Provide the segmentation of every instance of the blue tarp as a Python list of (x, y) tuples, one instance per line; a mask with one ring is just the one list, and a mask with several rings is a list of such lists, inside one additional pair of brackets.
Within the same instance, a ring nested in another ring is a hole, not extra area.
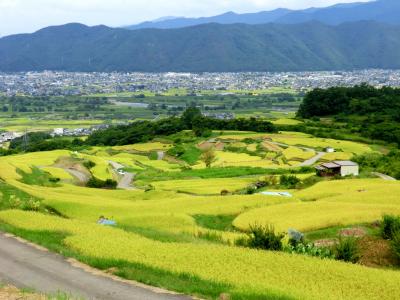
[(113, 226), (117, 225), (116, 221), (108, 220), (103, 220), (97, 223), (99, 224), (109, 226)]

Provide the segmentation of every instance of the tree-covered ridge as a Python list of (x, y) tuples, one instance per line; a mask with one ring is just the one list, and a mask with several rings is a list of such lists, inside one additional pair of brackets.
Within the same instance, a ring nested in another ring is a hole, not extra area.
[(277, 128), (269, 121), (253, 118), (248, 119), (242, 118), (227, 120), (222, 120), (205, 117), (198, 108), (190, 107), (185, 111), (181, 117), (172, 117), (155, 121), (138, 121), (127, 125), (113, 126), (107, 129), (94, 132), (84, 141), (78, 138), (72, 139), (61, 137), (51, 138), (50, 134), (43, 132), (33, 132), (12, 141), (8, 150), (0, 149), (0, 156), (24, 152), (51, 151), (49, 150), (64, 149), (77, 150), (88, 146), (103, 145), (107, 146), (124, 145), (147, 142), (157, 137), (162, 137), (178, 133), (184, 130), (192, 130), (198, 136), (208, 137), (212, 134), (211, 130), (219, 130), (248, 131), (272, 133), (277, 132)]
[(337, 122), (347, 122), (348, 126), (351, 131), (372, 139), (382, 140), (387, 142), (400, 144), (400, 89), (388, 87), (376, 88), (366, 85), (351, 87), (335, 87), (327, 89), (316, 89), (307, 93), (301, 106), (298, 112), (298, 116), (303, 118), (322, 117), (332, 116)]
[(228, 25), (208, 24), (178, 29), (159, 30), (155, 29), (133, 30), (115, 29), (104, 26), (87, 27), (78, 23), (46, 28), (32, 34), (16, 35), (0, 38), (0, 71), (30, 71), (53, 70), (76, 71), (132, 71), (161, 72), (165, 71), (200, 72), (280, 71), (333, 70), (346, 70), (376, 68), (391, 69), (400, 68), (400, 26), (367, 21), (363, 21), (332, 26), (314, 22), (291, 25), (285, 24), (264, 24), (260, 25), (232, 24)]
[(254, 118), (246, 119), (240, 119), (222, 120), (206, 117), (202, 115), (199, 109), (193, 107), (187, 109), (180, 118), (173, 117), (156, 121), (143, 121), (135, 122), (129, 125), (112, 127), (106, 130), (95, 132), (85, 141), (89, 145), (105, 145), (110, 146), (119, 145), (123, 145), (146, 142), (158, 136), (163, 136), (175, 134), (183, 130), (193, 130), (199, 136), (207, 136), (211, 130), (234, 130), (243, 131), (266, 132), (277, 132), (276, 128), (271, 122)]

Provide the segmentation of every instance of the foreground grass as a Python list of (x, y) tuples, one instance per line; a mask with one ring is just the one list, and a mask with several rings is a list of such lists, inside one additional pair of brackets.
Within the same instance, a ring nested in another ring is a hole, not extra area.
[[(16, 287), (4, 284), (0, 282), (0, 299), (13, 299), (18, 300), (16, 299), (33, 300), (70, 300), (72, 299), (77, 300), (77, 298), (72, 298), (68, 295), (60, 292), (52, 294), (46, 294), (48, 295), (42, 294), (37, 292), (33, 289), (28, 288), (18, 289)], [(85, 300), (82, 298), (78, 298), (81, 300)]]

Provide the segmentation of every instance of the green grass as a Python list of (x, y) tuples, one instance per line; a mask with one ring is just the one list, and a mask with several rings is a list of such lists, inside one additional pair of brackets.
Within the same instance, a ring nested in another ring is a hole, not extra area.
[(314, 241), (322, 239), (328, 239), (337, 238), (340, 231), (340, 230), (348, 228), (354, 228), (356, 227), (365, 229), (367, 234), (373, 236), (379, 236), (380, 234), (380, 228), (371, 226), (372, 225), (367, 223), (363, 223), (361, 224), (357, 224), (346, 226), (335, 226), (317, 230), (308, 232), (305, 235), (306, 239), (312, 241)]
[(16, 208), (24, 210), (28, 209), (32, 209), (33, 207), (37, 207), (38, 211), (43, 209), (40, 199), (39, 199), (30, 195), (29, 194), (10, 185), (1, 180), (0, 181), (0, 210), (3, 210), (12, 208)]
[(232, 224), (233, 220), (238, 216), (236, 215), (194, 215), (193, 217), (195, 220), (198, 226), (200, 226), (209, 229), (223, 231), (230, 231), (234, 229), (233, 225)]
[(185, 150), (184, 154), (179, 157), (182, 160), (186, 162), (191, 165), (192, 165), (196, 164), (198, 160), (199, 160), (201, 155), (201, 152), (196, 146), (192, 145), (188, 145), (190, 146), (185, 146)]
[(177, 180), (184, 179), (189, 179), (198, 178), (202, 179), (221, 178), (230, 178), (243, 176), (260, 175), (273, 175), (296, 174), (300, 174), (310, 172), (310, 168), (286, 169), (270, 169), (255, 167), (214, 167), (212, 168), (199, 169), (187, 170), (183, 170), (180, 172), (164, 172), (148, 170), (143, 171), (138, 174), (136, 178), (137, 180), (152, 181)]
[(58, 186), (58, 184), (51, 180), (57, 179), (52, 176), (49, 173), (45, 172), (37, 167), (31, 167), (32, 172), (31, 173), (27, 173), (20, 169), (17, 169), (17, 173), (21, 175), (23, 177), (20, 181), (26, 184), (31, 185), (35, 185), (49, 187), (54, 187)]

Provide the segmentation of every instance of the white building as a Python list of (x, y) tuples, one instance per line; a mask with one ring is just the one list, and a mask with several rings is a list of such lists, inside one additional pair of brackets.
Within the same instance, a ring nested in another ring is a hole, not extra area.
[(318, 175), (321, 176), (326, 177), (339, 175), (343, 177), (348, 176), (358, 176), (359, 174), (359, 166), (357, 163), (350, 161), (334, 161), (332, 162), (324, 163), (316, 167)]

